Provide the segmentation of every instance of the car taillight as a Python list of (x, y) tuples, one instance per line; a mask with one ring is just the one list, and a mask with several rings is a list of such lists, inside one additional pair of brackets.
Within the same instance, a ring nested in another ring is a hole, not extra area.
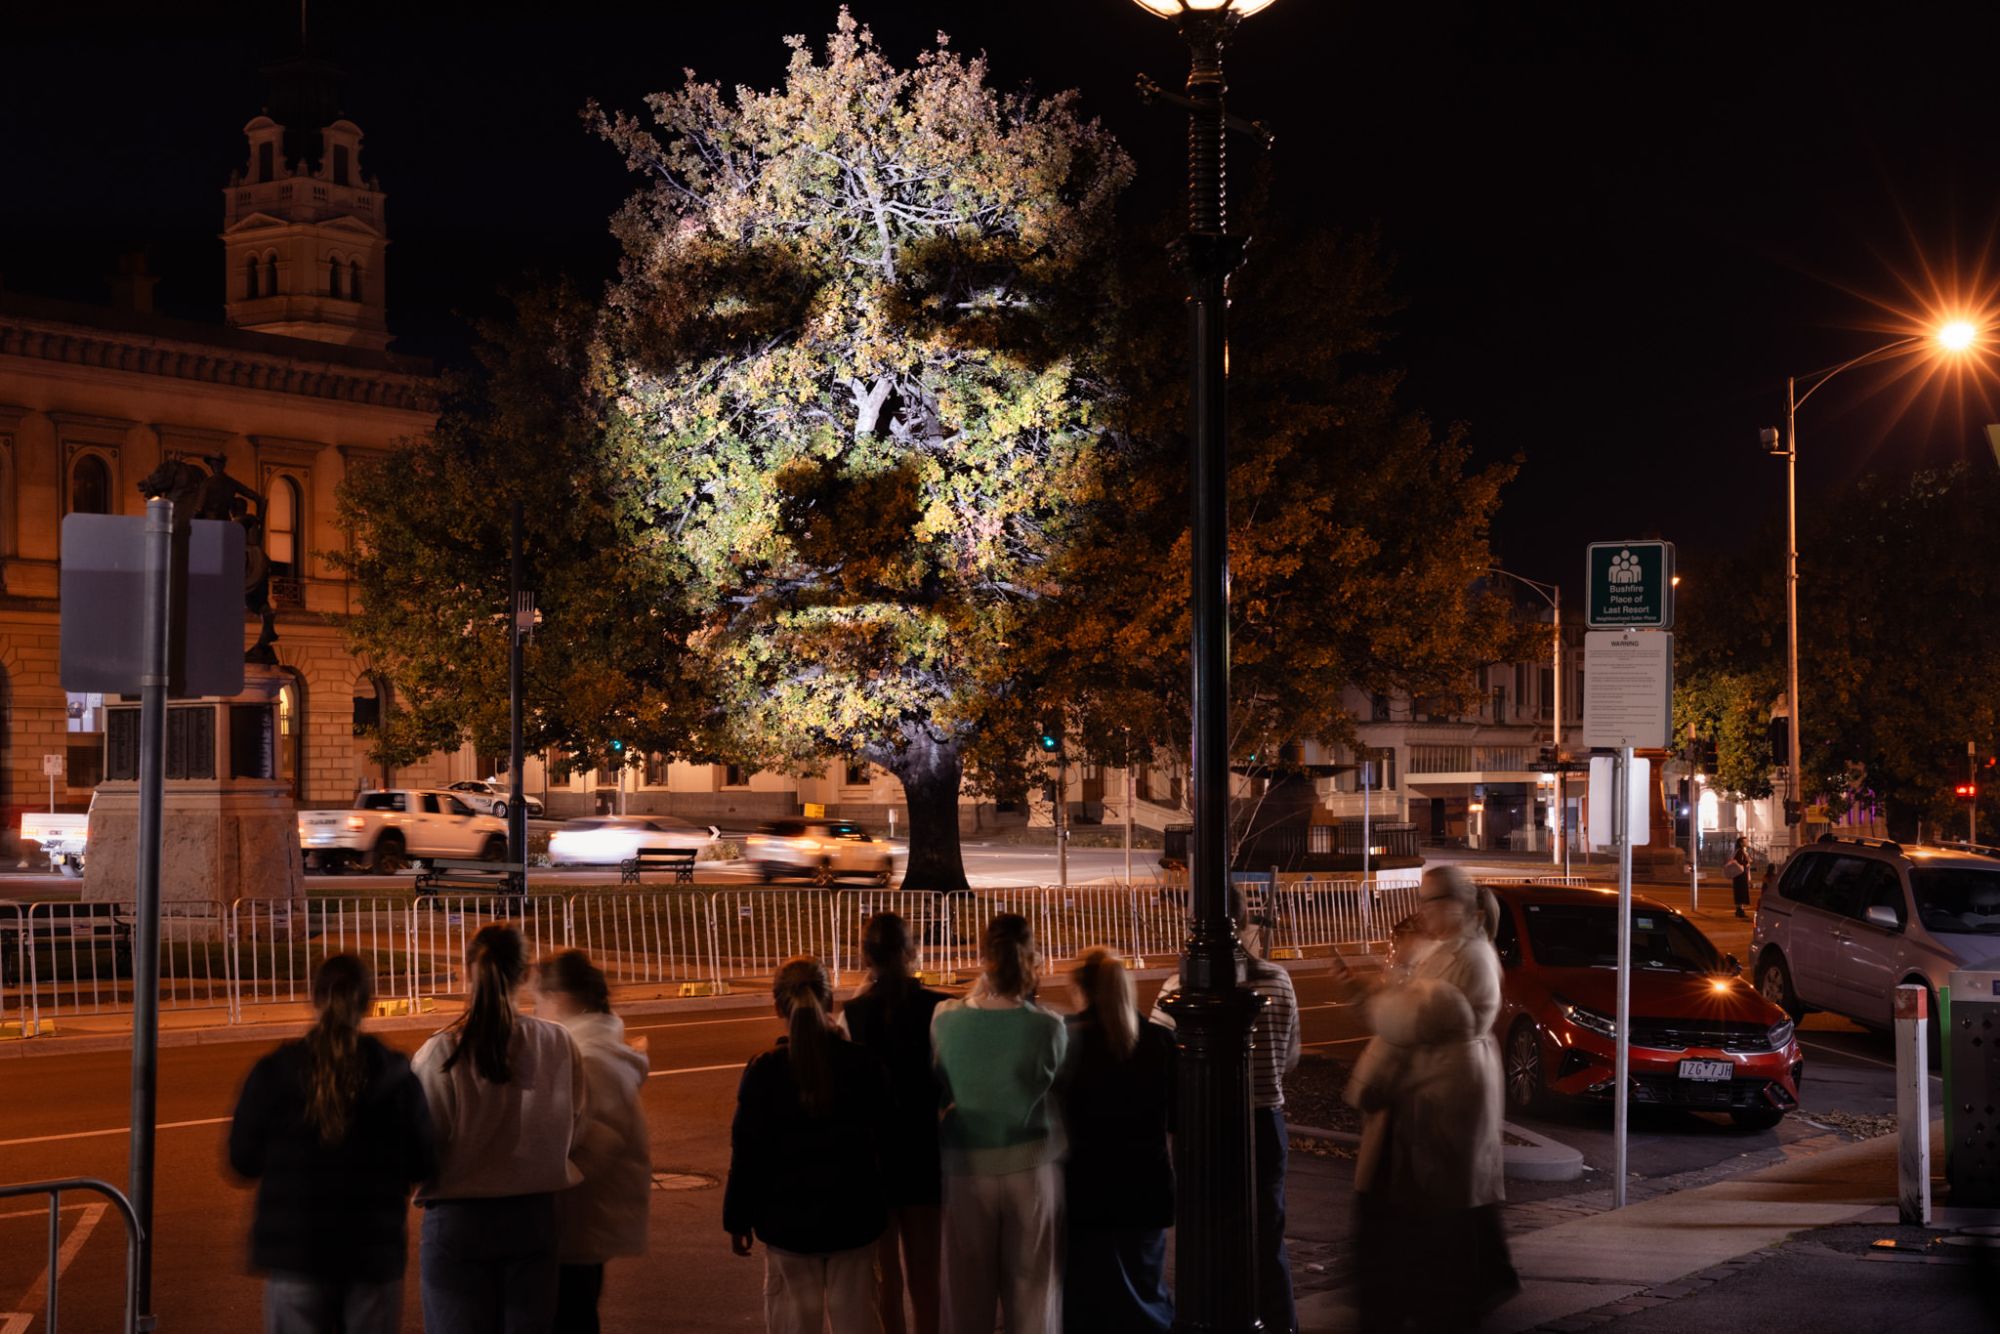
[(366, 822), (362, 817), (356, 816), (349, 816), (346, 821), (347, 827), (351, 830), (359, 831), (365, 828)]

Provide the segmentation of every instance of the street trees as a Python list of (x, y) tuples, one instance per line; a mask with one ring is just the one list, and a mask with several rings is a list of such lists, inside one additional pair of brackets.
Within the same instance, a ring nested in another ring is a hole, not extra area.
[(695, 82), (649, 99), (653, 123), (599, 113), (596, 124), (648, 183), (616, 220), (626, 254), (601, 343), (610, 374), (609, 456), (638, 563), (697, 627), (690, 639), (729, 726), (726, 749), (766, 764), (799, 768), (844, 755), (873, 761), (901, 780), (910, 813), (910, 886), (962, 889), (956, 809), (968, 742), (979, 732), (984, 703), (1010, 689), (1010, 634), (1028, 609), (1056, 594), (1049, 569), (1102, 480), (1113, 375), (1102, 359), (1110, 296), (1113, 203), (1132, 171), (1121, 149), (1065, 95), (1042, 99), (988, 89), (984, 64), (940, 45), (899, 69), (845, 11), (821, 52), (795, 38), (784, 84), (766, 93)]

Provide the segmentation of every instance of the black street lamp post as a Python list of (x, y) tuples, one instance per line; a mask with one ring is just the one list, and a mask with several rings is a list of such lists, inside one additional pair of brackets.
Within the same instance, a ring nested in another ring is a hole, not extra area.
[(1234, 25), (1272, 0), (1136, 0), (1148, 11), (1177, 22), (1193, 53), (1185, 103), (1189, 111), (1189, 229), (1177, 256), (1188, 281), (1192, 362), (1192, 794), (1194, 827), (1189, 859), (1191, 900), (1179, 995), (1169, 1003), (1177, 1028), (1176, 1330), (1187, 1332), (1262, 1330), (1258, 1316), (1256, 1210), (1249, 1065), (1251, 1032), (1260, 999), (1238, 985), (1236, 927), (1230, 915), (1228, 838), (1230, 791), (1229, 751), (1228, 530), (1225, 382), (1227, 278), (1241, 259), (1242, 243), (1227, 233), (1223, 47)]

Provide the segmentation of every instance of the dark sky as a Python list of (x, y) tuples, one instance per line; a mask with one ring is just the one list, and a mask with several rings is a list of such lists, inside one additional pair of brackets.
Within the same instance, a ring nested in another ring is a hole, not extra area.
[[(1936, 293), (1993, 306), (2000, 218), (2000, 6), (1987, 3), (1833, 6), (1796, 0), (1716, 3), (1280, 0), (1244, 26), (1229, 58), (1234, 109), (1273, 124), (1278, 207), (1344, 227), (1378, 227), (1399, 263), (1396, 286), (1407, 302), (1392, 357), (1409, 370), (1408, 399), (1441, 421), (1464, 421), (1483, 458), (1526, 457), (1498, 527), (1501, 558), (1523, 573), (1576, 587), (1586, 540), (1653, 535), (1675, 539), (1691, 572), (1709, 555), (1766, 541), (1782, 505), (1782, 465), (1757, 452), (1756, 429), (1778, 422), (1785, 375), (1813, 372), (1893, 337)], [(451, 0), (312, 0), (313, 44), (346, 71), (344, 109), (369, 135), (364, 158), (389, 195), (391, 322), (407, 350), (450, 356), (468, 314), (524, 273), (564, 271), (599, 282), (613, 261), (605, 220), (631, 186), (618, 160), (576, 118), (587, 97), (629, 108), (691, 69), (728, 84), (777, 82), (786, 32), (825, 33), (837, 8), (820, 0), (480, 3)], [(240, 127), (264, 102), (258, 67), (296, 41), (297, 4), (279, 0), (73, 1), (5, 7), (0, 34), (10, 73), (0, 89), (0, 273), (9, 287), (99, 299), (117, 253), (145, 245), (174, 312), (219, 319), (221, 186), (243, 154)], [(961, 49), (987, 51), (997, 84), (1080, 89), (1141, 163), (1135, 209), (1172, 207), (1184, 176), (1183, 123), (1131, 96), (1135, 71), (1178, 85), (1186, 57), (1171, 29), (1125, 0), (1017, 0), (976, 4), (854, 0), (893, 54), (907, 58), (941, 26)], [(2000, 413), (1985, 377), (1901, 375), (1893, 368), (1843, 376), (1800, 415), (1803, 503), (1873, 468), (1965, 458), (1993, 467), (1978, 429)]]

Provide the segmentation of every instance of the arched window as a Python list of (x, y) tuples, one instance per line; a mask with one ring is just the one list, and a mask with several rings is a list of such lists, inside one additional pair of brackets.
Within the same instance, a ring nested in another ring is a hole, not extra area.
[(306, 769), (303, 752), (306, 732), (303, 713), (303, 680), (296, 671), (288, 669), (289, 680), (281, 688), (277, 699), (276, 722), (277, 777), (287, 783), (294, 798), (302, 797), (302, 779)]
[(258, 174), (257, 178), (259, 182), (267, 182), (272, 179), (274, 171), (274, 145), (268, 140), (258, 144), (257, 151)]
[(276, 295), (278, 291), (278, 262), (276, 254), (272, 252), (265, 257), (265, 279), (263, 289), (264, 295)]
[(253, 255), (246, 258), (245, 277), (246, 281), (245, 294), (246, 299), (256, 299), (259, 294), (259, 267), (257, 258)]
[(70, 483), (70, 513), (110, 514), (111, 484), (109, 468), (100, 456), (93, 454), (82, 454), (73, 462)]
[(300, 490), (296, 481), (287, 476), (277, 476), (272, 481), (269, 493), (263, 544), (274, 576), (285, 577), (295, 576), (298, 565), (298, 544), (297, 537), (300, 513), (302, 509)]
[(363, 301), (362, 271), (358, 261), (352, 261), (349, 265), (349, 281), (348, 294), (350, 300)]
[(335, 184), (344, 186), (349, 184), (350, 166), (350, 149), (345, 145), (335, 145), (333, 151), (333, 180)]
[(329, 259), (327, 295), (337, 298), (342, 295), (342, 265), (340, 260), (336, 257)]

